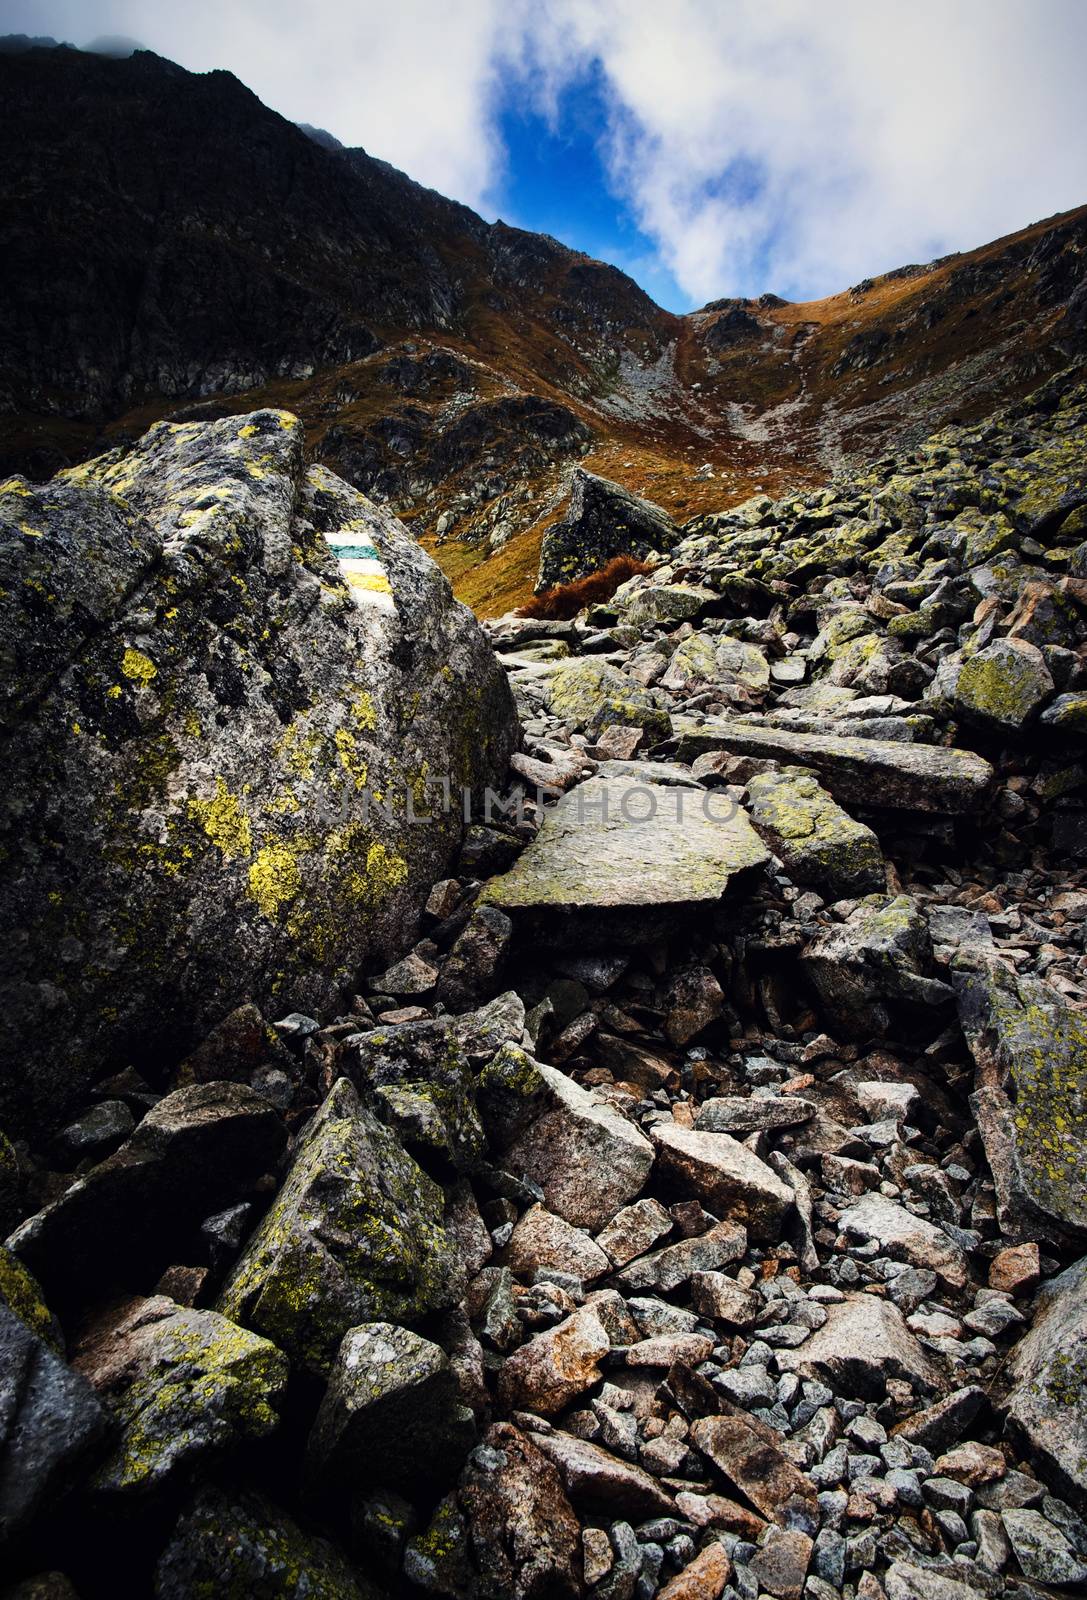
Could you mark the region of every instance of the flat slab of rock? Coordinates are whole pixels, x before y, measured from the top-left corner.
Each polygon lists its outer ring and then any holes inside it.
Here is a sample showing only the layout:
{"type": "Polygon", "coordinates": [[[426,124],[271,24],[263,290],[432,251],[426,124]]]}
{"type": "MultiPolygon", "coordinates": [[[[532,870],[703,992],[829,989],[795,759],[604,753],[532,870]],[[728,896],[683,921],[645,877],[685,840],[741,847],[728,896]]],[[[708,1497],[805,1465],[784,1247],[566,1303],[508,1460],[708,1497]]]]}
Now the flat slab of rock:
{"type": "Polygon", "coordinates": [[[599,1099],[558,1070],[542,1064],[538,1069],[549,1092],[551,1104],[507,1149],[503,1163],[513,1174],[534,1180],[543,1191],[548,1208],[575,1226],[599,1232],[642,1188],[653,1164],[653,1148],[640,1130],[607,1103],[599,1099]]]}
{"type": "Polygon", "coordinates": [[[688,762],[710,750],[724,750],[731,754],[764,757],[816,769],[825,788],[836,800],[874,807],[951,814],[967,813],[980,807],[989,792],[994,776],[991,765],[973,752],[926,745],[832,735],[807,735],[713,719],[701,723],[678,716],[672,721],[679,759],[688,762]]]}
{"type": "Polygon", "coordinates": [[[614,1278],[626,1293],[637,1293],[650,1289],[671,1292],[689,1280],[694,1273],[715,1271],[741,1258],[747,1249],[747,1229],[734,1221],[722,1221],[702,1234],[678,1241],[630,1261],[614,1278]]]}
{"type": "Polygon", "coordinates": [[[402,1148],[393,1134],[360,1104],[355,1090],[346,1079],[337,1081],[300,1140],[290,1172],[223,1289],[217,1308],[230,1319],[265,1335],[308,1371],[327,1375],[346,1330],[368,1321],[409,1322],[455,1303],[463,1289],[463,1275],[453,1243],[443,1228],[442,1191],[402,1148]]]}
{"type": "Polygon", "coordinates": [[[1056,1481],[1067,1488],[1074,1498],[1087,1498],[1087,1257],[1048,1282],[1041,1296],[1033,1327],[1016,1347],[1006,1372],[1011,1385],[1006,1402],[1008,1418],[1056,1481]]]}
{"type": "Polygon", "coordinates": [[[691,1440],[698,1450],[768,1519],[785,1524],[805,1523],[814,1535],[819,1526],[819,1511],[814,1484],[784,1453],[774,1430],[749,1418],[736,1415],[699,1418],[691,1427],[691,1440]]]}
{"type": "Polygon", "coordinates": [[[613,1516],[624,1516],[636,1521],[651,1517],[672,1515],[675,1511],[674,1501],[647,1472],[592,1443],[561,1432],[534,1435],[534,1443],[557,1467],[568,1496],[578,1509],[613,1516]]]}
{"type": "Polygon", "coordinates": [[[1025,1243],[1042,1239],[1064,1248],[1087,1245],[1087,1191],[1082,1180],[1087,1158],[1087,1015],[1071,1009],[1057,992],[1041,980],[1016,975],[996,959],[973,954],[952,972],[962,1025],[977,1066],[978,1089],[971,1101],[994,1179],[1003,1232],[1011,1239],[1025,1243]]]}
{"type": "Polygon", "coordinates": [[[616,939],[638,942],[659,938],[664,917],[676,922],[697,908],[715,906],[735,879],[766,864],[770,854],[744,813],[723,796],[679,787],[595,777],[577,786],[548,812],[539,833],[510,870],[487,886],[483,896],[541,937],[616,939]]]}
{"type": "Polygon", "coordinates": [[[703,1102],[696,1119],[696,1131],[738,1134],[795,1126],[809,1120],[814,1115],[816,1106],[811,1102],[792,1095],[715,1097],[703,1102]]]}
{"type": "Polygon", "coordinates": [[[743,1225],[754,1239],[767,1242],[779,1240],[782,1221],[793,1203],[794,1193],[770,1167],[728,1134],[695,1131],[672,1124],[659,1124],[650,1129],[660,1169],[672,1182],[705,1203],[714,1214],[743,1225]]]}
{"type": "Polygon", "coordinates": [[[788,768],[781,771],[755,774],[747,782],[749,812],[755,828],[782,861],[791,878],[798,884],[813,886],[831,900],[883,890],[885,883],[885,863],[876,833],[843,810],[810,772],[788,768]]]}
{"type": "Polygon", "coordinates": [[[800,1372],[804,1377],[823,1378],[842,1393],[862,1398],[882,1399],[888,1378],[902,1378],[924,1392],[940,1391],[944,1385],[943,1374],[910,1331],[896,1306],[873,1296],[858,1293],[827,1307],[827,1322],[796,1349],[782,1349],[775,1352],[780,1370],[800,1372]]]}
{"type": "Polygon", "coordinates": [[[970,1276],[968,1262],[963,1249],[939,1227],[925,1219],[917,1217],[889,1198],[877,1193],[870,1193],[861,1197],[840,1216],[839,1223],[842,1231],[861,1238],[877,1240],[885,1253],[893,1259],[908,1261],[915,1266],[932,1268],[951,1288],[962,1289],[970,1276]]]}

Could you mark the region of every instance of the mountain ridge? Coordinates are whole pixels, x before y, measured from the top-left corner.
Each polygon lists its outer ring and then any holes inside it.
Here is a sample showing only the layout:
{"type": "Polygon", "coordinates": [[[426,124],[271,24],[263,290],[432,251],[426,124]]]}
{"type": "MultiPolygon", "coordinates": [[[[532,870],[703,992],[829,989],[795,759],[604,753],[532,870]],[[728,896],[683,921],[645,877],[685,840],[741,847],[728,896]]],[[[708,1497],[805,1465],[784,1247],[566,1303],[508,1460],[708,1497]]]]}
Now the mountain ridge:
{"type": "Polygon", "coordinates": [[[0,54],[11,133],[1,160],[8,248],[0,272],[6,310],[0,323],[0,469],[40,476],[136,437],[151,421],[282,406],[302,417],[310,452],[408,520],[468,601],[484,612],[502,610],[531,593],[545,529],[561,514],[575,462],[661,505],[677,521],[735,504],[752,493],[821,483],[836,469],[1027,392],[1087,343],[1087,207],[1046,220],[972,251],[894,270],[818,302],[724,298],[681,318],[660,308],[626,274],[549,238],[485,220],[361,150],[338,149],[266,108],[231,72],[192,73],[144,50],[119,60],[59,47],[0,54]]]}

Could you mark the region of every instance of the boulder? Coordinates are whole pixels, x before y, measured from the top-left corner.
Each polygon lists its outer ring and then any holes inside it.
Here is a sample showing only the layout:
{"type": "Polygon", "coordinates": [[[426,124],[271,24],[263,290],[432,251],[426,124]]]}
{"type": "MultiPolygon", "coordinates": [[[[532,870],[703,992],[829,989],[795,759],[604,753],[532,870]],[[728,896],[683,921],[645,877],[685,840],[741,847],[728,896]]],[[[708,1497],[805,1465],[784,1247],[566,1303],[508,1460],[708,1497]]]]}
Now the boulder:
{"type": "Polygon", "coordinates": [[[671,719],[664,699],[607,663],[586,657],[573,660],[549,674],[546,687],[551,714],[574,728],[596,736],[612,725],[644,729],[652,744],[668,738],[671,732],[671,719]]]}
{"type": "Polygon", "coordinates": [[[756,1419],[738,1415],[701,1417],[692,1424],[690,1435],[693,1444],[731,1484],[764,1516],[781,1525],[815,1533],[819,1524],[819,1510],[814,1483],[785,1455],[780,1434],[756,1419]]]}
{"type": "Polygon", "coordinates": [[[506,1358],[498,1377],[498,1394],[508,1410],[526,1409],[548,1416],[557,1414],[600,1380],[599,1364],[611,1347],[611,1342],[596,1312],[586,1305],[555,1327],[537,1335],[506,1358]]]}
{"type": "Polygon", "coordinates": [[[469,1524],[471,1542],[479,1574],[481,1600],[574,1600],[582,1593],[580,1568],[581,1530],[555,1465],[538,1449],[533,1439],[506,1422],[493,1425],[469,1459],[459,1483],[459,1499],[469,1524]]]}
{"type": "Polygon", "coordinates": [[[155,1600],[190,1600],[199,1595],[215,1595],[221,1600],[302,1600],[379,1600],[378,1592],[354,1570],[330,1541],[302,1531],[293,1519],[261,1495],[245,1489],[202,1488],[177,1523],[155,1569],[155,1600]]]}
{"type": "Polygon", "coordinates": [[[562,585],[604,568],[615,556],[630,555],[640,559],[650,554],[669,550],[680,536],[674,521],[658,506],[640,498],[614,482],[575,467],[572,480],[570,503],[565,515],[544,532],[536,590],[562,585]]]}
{"type": "Polygon", "coordinates": [[[501,782],[518,734],[511,692],[479,625],[414,538],[391,516],[322,467],[306,467],[303,424],[285,412],[270,410],[203,423],[157,424],[136,443],[3,497],[0,513],[0,655],[10,666],[1,712],[7,742],[1,826],[8,842],[0,875],[0,915],[13,936],[0,990],[0,1123],[13,1133],[55,1126],[104,1064],[179,1059],[238,1003],[316,1011],[331,1006],[359,968],[374,970],[402,951],[464,831],[462,806],[432,804],[430,820],[407,825],[405,795],[423,816],[428,774],[448,778],[454,793],[501,782]]]}
{"type": "Polygon", "coordinates": [[[961,1022],[976,1063],[978,1088],[971,1101],[993,1175],[1003,1233],[1014,1242],[1046,1240],[1063,1248],[1087,1244],[1087,1198],[1081,1178],[1087,1157],[1087,1019],[1042,980],[1017,974],[982,952],[962,953],[952,974],[961,1022]]]}
{"type": "Polygon", "coordinates": [[[616,1281],[626,1293],[638,1293],[650,1288],[670,1293],[684,1284],[696,1273],[715,1271],[741,1258],[747,1249],[747,1229],[734,1221],[723,1221],[694,1236],[663,1247],[629,1261],[616,1276],[616,1281]]]}
{"type": "Polygon", "coordinates": [[[747,785],[750,816],[757,831],[783,863],[791,878],[798,884],[812,886],[831,900],[883,890],[885,883],[885,865],[877,836],[871,829],[851,818],[831,797],[812,774],[795,768],[786,768],[781,771],[753,775],[747,785]]]}
{"type": "Polygon", "coordinates": [[[119,1284],[150,1283],[165,1266],[184,1258],[203,1217],[245,1194],[260,1177],[276,1166],[288,1137],[281,1118],[271,1105],[245,1086],[231,1082],[193,1085],[166,1096],[143,1118],[128,1141],[15,1231],[9,1245],[44,1284],[48,1293],[60,1303],[119,1284]]]}
{"type": "Polygon", "coordinates": [[[640,1130],[605,1101],[594,1096],[554,1067],[538,1066],[551,1103],[505,1151],[505,1168],[540,1185],[548,1208],[575,1226],[598,1232],[643,1187],[653,1163],[653,1148],[640,1130]]]}
{"type": "Polygon", "coordinates": [[[991,765],[971,751],[833,734],[801,734],[759,723],[707,718],[701,722],[678,716],[672,720],[678,760],[692,761],[709,751],[723,751],[735,756],[761,757],[814,769],[834,800],[871,807],[955,814],[977,810],[988,796],[994,777],[991,765]]]}
{"type": "Polygon", "coordinates": [[[675,1506],[672,1499],[648,1472],[593,1443],[558,1431],[535,1436],[534,1443],[558,1469],[568,1497],[580,1511],[609,1517],[624,1516],[639,1521],[652,1517],[674,1515],[675,1506]]]}
{"type": "Polygon", "coordinates": [[[307,1446],[306,1473],[312,1489],[324,1493],[342,1484],[376,1484],[412,1491],[443,1482],[454,1462],[466,1453],[476,1434],[471,1412],[458,1401],[456,1380],[448,1357],[440,1347],[405,1328],[379,1321],[348,1330],[339,1348],[307,1446]]]}
{"type": "Polygon", "coordinates": [[[90,1482],[94,1491],[108,1495],[140,1495],[158,1490],[244,1440],[262,1439],[276,1429],[288,1373],[288,1360],[275,1346],[212,1311],[181,1308],[162,1295],[129,1301],[101,1316],[85,1331],[72,1355],[72,1366],[91,1383],[112,1413],[116,1436],[90,1482]]]}
{"type": "Polygon", "coordinates": [[[0,1547],[23,1531],[35,1517],[51,1508],[93,1462],[103,1447],[108,1430],[108,1417],[88,1380],[73,1370],[7,1306],[0,1303],[0,1547]]]}
{"type": "Polygon", "coordinates": [[[923,1392],[940,1391],[944,1386],[943,1374],[906,1325],[898,1306],[869,1295],[855,1294],[827,1307],[827,1321],[797,1348],[776,1350],[778,1368],[829,1382],[839,1393],[880,1400],[885,1395],[887,1379],[902,1379],[923,1392]]]}
{"type": "Polygon", "coordinates": [[[703,1102],[696,1117],[696,1131],[745,1135],[749,1133],[797,1126],[811,1119],[817,1110],[814,1102],[792,1095],[715,1096],[703,1102]]]}
{"type": "Polygon", "coordinates": [[[854,1202],[839,1217],[839,1228],[846,1234],[878,1242],[882,1253],[893,1259],[907,1261],[916,1267],[933,1269],[952,1289],[964,1289],[969,1277],[969,1267],[965,1252],[950,1236],[932,1222],[914,1215],[903,1206],[879,1193],[869,1193],[854,1202]]]}
{"type": "Polygon", "coordinates": [[[766,863],[770,854],[741,810],[724,797],[632,780],[594,777],[574,788],[546,813],[542,827],[512,868],[485,888],[484,899],[512,915],[524,939],[535,938],[551,943],[644,943],[659,938],[663,929],[683,926],[694,911],[715,907],[731,884],[766,863]]]}
{"type": "Polygon", "coordinates": [[[892,1007],[939,1007],[952,1001],[950,986],[925,974],[932,957],[926,922],[915,902],[908,896],[869,895],[860,901],[843,922],[823,929],[810,940],[801,954],[800,965],[834,1027],[854,1038],[885,1033],[892,1021],[892,1007]]]}
{"type": "Polygon", "coordinates": [[[1007,1417],[1049,1476],[1082,1505],[1087,1499],[1087,1257],[1048,1282],[1041,1294],[1033,1327],[1015,1348],[1007,1368],[1009,1386],[1006,1403],[1007,1417]]]}
{"type": "Polygon", "coordinates": [[[443,1227],[442,1192],[402,1148],[394,1134],[363,1107],[349,1081],[338,1080],[301,1138],[286,1180],[224,1287],[217,1307],[224,1315],[272,1340],[297,1364],[321,1376],[328,1374],[344,1333],[363,1322],[390,1320],[409,1323],[456,1302],[463,1288],[463,1274],[453,1245],[443,1227]]]}
{"type": "Polygon", "coordinates": [[[666,1180],[682,1191],[684,1198],[694,1195],[716,1214],[745,1227],[752,1238],[762,1243],[779,1241],[783,1220],[793,1203],[793,1192],[775,1172],[742,1144],[726,1134],[691,1130],[672,1123],[656,1124],[650,1131],[657,1154],[657,1167],[666,1180]]]}
{"type": "Polygon", "coordinates": [[[342,1065],[364,1098],[399,1134],[403,1141],[416,1153],[441,1152],[456,1169],[468,1169],[481,1155],[486,1142],[476,1103],[474,1078],[453,1019],[445,1016],[377,1027],[354,1037],[343,1051],[342,1065]]]}
{"type": "MultiPolygon", "coordinates": [[[[954,671],[954,683],[950,693],[951,706],[956,715],[990,732],[1012,734],[1020,732],[1054,693],[1055,686],[1043,653],[1036,645],[1019,638],[1002,638],[962,659],[954,671]]],[[[946,671],[940,675],[946,681],[946,671]]]]}

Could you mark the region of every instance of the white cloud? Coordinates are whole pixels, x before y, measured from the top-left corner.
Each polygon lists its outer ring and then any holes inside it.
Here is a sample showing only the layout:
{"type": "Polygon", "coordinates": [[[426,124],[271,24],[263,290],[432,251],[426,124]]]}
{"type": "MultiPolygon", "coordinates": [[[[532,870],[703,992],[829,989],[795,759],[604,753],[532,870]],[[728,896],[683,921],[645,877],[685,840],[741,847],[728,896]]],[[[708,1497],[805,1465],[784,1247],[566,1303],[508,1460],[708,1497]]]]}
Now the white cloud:
{"type": "Polygon", "coordinates": [[[975,244],[1087,199],[1087,100],[1082,91],[1082,64],[1087,52],[1087,9],[1076,0],[914,0],[905,5],[848,0],[817,4],[804,0],[706,0],[558,0],[534,28],[542,70],[555,80],[573,74],[586,52],[600,58],[614,105],[608,143],[612,179],[682,287],[696,300],[771,287],[793,295],[830,293],[871,272],[975,244]]]}
{"type": "Polygon", "coordinates": [[[1087,100],[1081,84],[1087,50],[1087,6],[1080,0],[587,0],[315,0],[190,0],[182,7],[149,7],[144,0],[0,0],[3,26],[85,40],[102,33],[131,34],[192,69],[229,66],[265,101],[292,118],[314,122],[402,167],[417,179],[486,211],[500,187],[504,156],[495,128],[500,95],[514,92],[555,117],[563,89],[596,62],[606,84],[610,114],[602,139],[612,183],[676,280],[694,301],[769,288],[794,296],[820,295],[897,264],[971,246],[1087,199],[1087,100]]]}

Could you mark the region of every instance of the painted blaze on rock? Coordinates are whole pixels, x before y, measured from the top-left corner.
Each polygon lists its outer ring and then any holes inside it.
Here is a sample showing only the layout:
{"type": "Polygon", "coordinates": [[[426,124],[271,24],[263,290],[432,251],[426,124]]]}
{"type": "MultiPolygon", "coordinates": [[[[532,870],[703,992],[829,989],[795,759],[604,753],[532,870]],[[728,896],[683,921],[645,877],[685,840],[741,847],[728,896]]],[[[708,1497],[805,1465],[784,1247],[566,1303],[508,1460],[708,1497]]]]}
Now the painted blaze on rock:
{"type": "Polygon", "coordinates": [[[7,782],[0,803],[0,911],[11,935],[0,1001],[0,1125],[54,1122],[91,1076],[132,1060],[148,1068],[177,1057],[240,1000],[312,1010],[327,1004],[357,967],[380,968],[408,942],[430,884],[442,874],[464,826],[457,806],[442,814],[429,778],[480,789],[502,782],[517,728],[509,687],[477,623],[403,526],[323,468],[305,468],[302,426],[286,412],[265,411],[206,424],[158,424],[128,451],[114,451],[37,487],[15,478],[0,487],[0,723],[5,737],[7,782]],[[404,825],[405,794],[418,814],[437,813],[426,825],[404,825]],[[391,821],[366,798],[368,789],[397,809],[391,821]]]}

